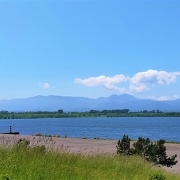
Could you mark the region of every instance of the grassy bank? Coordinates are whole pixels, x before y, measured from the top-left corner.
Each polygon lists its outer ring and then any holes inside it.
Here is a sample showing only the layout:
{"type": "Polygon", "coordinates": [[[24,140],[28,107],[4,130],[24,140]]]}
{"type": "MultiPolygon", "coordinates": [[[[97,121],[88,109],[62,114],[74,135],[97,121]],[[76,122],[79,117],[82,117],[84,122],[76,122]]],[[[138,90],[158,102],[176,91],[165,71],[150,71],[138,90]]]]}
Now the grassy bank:
{"type": "Polygon", "coordinates": [[[54,180],[119,180],[149,180],[150,175],[159,174],[165,176],[167,180],[180,180],[180,176],[172,173],[169,173],[151,165],[139,157],[135,156],[129,156],[129,157],[117,155],[97,154],[82,155],[81,152],[73,154],[62,148],[61,150],[48,149],[43,146],[38,146],[30,147],[23,142],[12,146],[7,146],[1,145],[0,150],[0,180],[54,180]]]}

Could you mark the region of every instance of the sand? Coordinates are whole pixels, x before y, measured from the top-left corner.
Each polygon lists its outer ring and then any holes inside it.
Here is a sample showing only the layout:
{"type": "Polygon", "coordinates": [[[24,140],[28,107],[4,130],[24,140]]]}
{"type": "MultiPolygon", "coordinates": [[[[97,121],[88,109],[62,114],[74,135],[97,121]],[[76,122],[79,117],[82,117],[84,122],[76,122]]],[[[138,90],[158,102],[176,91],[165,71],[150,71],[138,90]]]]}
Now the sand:
{"type": "MultiPolygon", "coordinates": [[[[115,140],[110,140],[90,139],[70,138],[55,137],[51,138],[50,137],[34,136],[18,135],[14,135],[0,134],[0,144],[5,143],[11,143],[15,142],[19,139],[21,138],[25,138],[30,140],[31,144],[37,144],[42,145],[40,144],[45,144],[54,148],[62,148],[67,150],[71,152],[88,153],[107,153],[116,154],[116,147],[117,141],[115,140]]],[[[171,168],[165,168],[166,170],[175,172],[176,173],[180,173],[180,144],[165,143],[167,144],[165,144],[167,151],[167,155],[170,156],[177,154],[177,158],[178,162],[176,165],[171,168]]]]}

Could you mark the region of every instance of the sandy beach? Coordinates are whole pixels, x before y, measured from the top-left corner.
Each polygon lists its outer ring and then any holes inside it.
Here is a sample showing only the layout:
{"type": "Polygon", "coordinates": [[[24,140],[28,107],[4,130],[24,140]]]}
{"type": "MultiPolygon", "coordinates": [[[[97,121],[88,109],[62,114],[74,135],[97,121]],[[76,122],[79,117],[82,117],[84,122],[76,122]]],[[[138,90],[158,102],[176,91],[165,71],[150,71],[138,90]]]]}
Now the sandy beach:
{"type": "MultiPolygon", "coordinates": [[[[71,152],[88,153],[112,153],[116,154],[116,147],[117,141],[115,140],[111,140],[91,139],[69,138],[56,137],[52,137],[34,136],[20,135],[16,135],[0,134],[0,144],[8,144],[15,143],[18,139],[23,138],[30,140],[31,144],[40,145],[44,144],[51,147],[56,148],[62,148],[66,149],[71,152]]],[[[177,154],[177,158],[178,162],[176,165],[171,168],[165,168],[166,170],[175,172],[176,173],[180,173],[180,144],[165,143],[167,144],[165,144],[167,151],[167,155],[170,156],[176,154],[177,154]]]]}

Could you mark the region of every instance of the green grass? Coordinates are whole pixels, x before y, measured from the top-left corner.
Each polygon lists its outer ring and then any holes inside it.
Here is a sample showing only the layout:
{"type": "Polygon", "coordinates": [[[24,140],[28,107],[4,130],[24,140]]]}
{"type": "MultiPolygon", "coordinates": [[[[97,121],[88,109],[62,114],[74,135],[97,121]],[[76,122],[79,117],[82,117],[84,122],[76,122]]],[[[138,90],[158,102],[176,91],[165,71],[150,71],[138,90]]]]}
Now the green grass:
{"type": "Polygon", "coordinates": [[[159,174],[165,176],[167,180],[180,180],[180,176],[179,175],[167,172],[159,168],[153,166],[139,157],[135,156],[112,155],[108,154],[93,154],[83,155],[81,152],[77,153],[70,153],[62,148],[59,150],[54,150],[51,148],[45,148],[45,146],[36,146],[30,147],[23,144],[16,145],[12,146],[0,146],[0,180],[149,180],[150,175],[159,174]]]}

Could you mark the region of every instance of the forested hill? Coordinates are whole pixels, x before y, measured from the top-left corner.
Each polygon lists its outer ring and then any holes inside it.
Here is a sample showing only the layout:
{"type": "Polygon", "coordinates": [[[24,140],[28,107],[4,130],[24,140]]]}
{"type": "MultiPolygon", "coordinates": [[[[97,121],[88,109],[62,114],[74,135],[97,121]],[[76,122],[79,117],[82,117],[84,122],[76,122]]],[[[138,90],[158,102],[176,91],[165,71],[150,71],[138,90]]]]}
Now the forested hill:
{"type": "Polygon", "coordinates": [[[180,99],[176,100],[168,101],[158,101],[147,99],[139,99],[133,96],[127,94],[123,94],[121,95],[114,95],[107,97],[101,97],[96,99],[92,99],[83,97],[57,96],[37,96],[29,98],[21,99],[4,100],[0,100],[0,111],[11,111],[15,112],[36,111],[57,111],[58,109],[62,109],[67,112],[78,111],[80,112],[85,111],[95,110],[114,109],[128,109],[131,111],[141,111],[145,110],[149,111],[158,109],[162,111],[173,111],[180,112],[180,99]]]}

